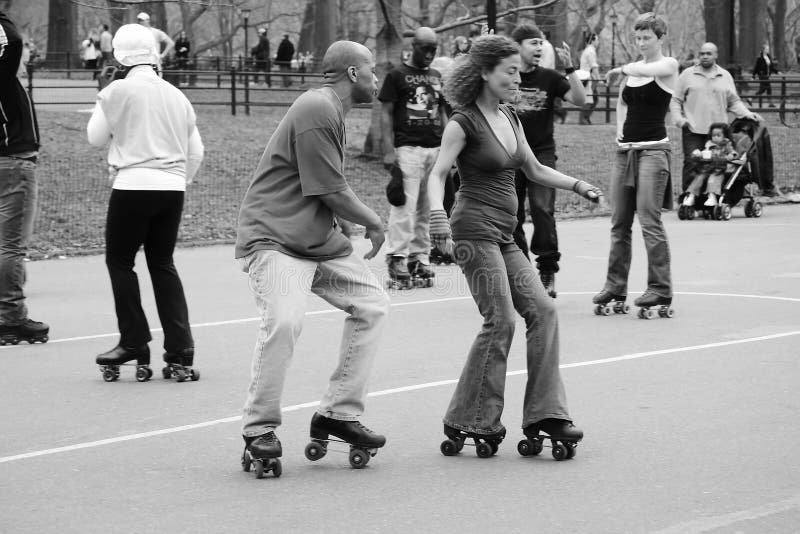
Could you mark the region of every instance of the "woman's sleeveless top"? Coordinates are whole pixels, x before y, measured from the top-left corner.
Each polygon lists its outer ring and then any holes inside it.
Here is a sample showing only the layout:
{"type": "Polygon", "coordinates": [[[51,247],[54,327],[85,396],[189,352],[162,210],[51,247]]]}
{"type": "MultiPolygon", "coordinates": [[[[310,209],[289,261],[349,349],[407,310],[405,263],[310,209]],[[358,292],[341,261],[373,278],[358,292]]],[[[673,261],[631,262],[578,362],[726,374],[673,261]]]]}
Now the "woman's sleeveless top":
{"type": "Polygon", "coordinates": [[[512,155],[500,141],[475,103],[456,111],[450,119],[457,122],[466,134],[466,145],[456,159],[460,177],[460,186],[451,218],[453,237],[457,240],[489,240],[499,242],[513,242],[512,234],[516,224],[518,202],[515,187],[515,173],[524,163],[523,143],[516,115],[508,105],[501,105],[500,109],[509,119],[517,139],[517,149],[512,155]]]}
{"type": "Polygon", "coordinates": [[[665,117],[669,109],[669,105],[672,95],[664,89],[653,79],[650,83],[637,87],[625,86],[622,92],[622,98],[628,108],[626,117],[623,127],[623,137],[621,142],[626,143],[654,141],[661,141],[667,138],[667,133],[665,123],[665,117]]]}

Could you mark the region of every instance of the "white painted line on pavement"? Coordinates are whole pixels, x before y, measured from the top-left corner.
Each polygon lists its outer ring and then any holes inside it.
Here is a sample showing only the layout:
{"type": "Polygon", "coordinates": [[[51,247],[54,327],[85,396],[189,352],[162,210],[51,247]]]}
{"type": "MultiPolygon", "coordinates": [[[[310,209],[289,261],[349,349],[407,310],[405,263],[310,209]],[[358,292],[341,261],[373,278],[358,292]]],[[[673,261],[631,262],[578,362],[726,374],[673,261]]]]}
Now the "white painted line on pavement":
{"type": "MultiPolygon", "coordinates": [[[[0,457],[0,464],[42,456],[107,445],[133,440],[152,437],[239,421],[242,416],[234,416],[198,423],[88,442],[8,456],[0,457]]],[[[760,341],[765,341],[800,335],[800,330],[737,340],[637,353],[608,358],[560,365],[562,369],[605,364],[654,356],[679,353],[760,341]]],[[[458,379],[451,379],[382,390],[369,393],[367,397],[376,397],[438,387],[457,383],[458,379]]],[[[289,412],[317,406],[320,402],[308,402],[282,408],[282,412],[289,412]]],[[[508,371],[507,376],[514,376],[526,374],[526,370],[508,371]]]]}

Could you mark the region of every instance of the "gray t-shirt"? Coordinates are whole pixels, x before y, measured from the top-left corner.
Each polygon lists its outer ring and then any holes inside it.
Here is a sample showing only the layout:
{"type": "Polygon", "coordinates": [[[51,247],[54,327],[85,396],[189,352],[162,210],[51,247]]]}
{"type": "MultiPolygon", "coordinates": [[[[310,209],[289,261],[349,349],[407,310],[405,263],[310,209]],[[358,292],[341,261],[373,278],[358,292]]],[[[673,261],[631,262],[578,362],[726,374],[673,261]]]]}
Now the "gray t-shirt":
{"type": "Polygon", "coordinates": [[[293,103],[268,142],[240,208],[235,249],[236,258],[244,257],[256,250],[277,250],[291,256],[321,261],[349,255],[352,251],[352,244],[336,225],[333,211],[320,200],[319,195],[344,191],[349,187],[343,175],[345,132],[344,117],[339,99],[330,88],[308,90],[293,103]]]}

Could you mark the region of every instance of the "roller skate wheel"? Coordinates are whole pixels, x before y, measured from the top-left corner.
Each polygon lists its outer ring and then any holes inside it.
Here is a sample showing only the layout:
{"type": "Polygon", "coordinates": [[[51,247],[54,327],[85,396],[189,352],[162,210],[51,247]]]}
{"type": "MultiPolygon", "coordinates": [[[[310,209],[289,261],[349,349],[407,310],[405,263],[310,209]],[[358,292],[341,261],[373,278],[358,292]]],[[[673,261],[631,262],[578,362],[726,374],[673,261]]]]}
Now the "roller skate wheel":
{"type": "Polygon", "coordinates": [[[463,449],[465,442],[465,438],[459,438],[454,440],[456,444],[457,450],[457,452],[459,452],[463,449]]]}
{"type": "Polygon", "coordinates": [[[610,315],[612,312],[612,308],[607,305],[602,308],[602,315],[606,316],[610,316],[610,315]]]}
{"type": "Polygon", "coordinates": [[[265,472],[263,460],[259,459],[254,459],[252,462],[254,466],[255,470],[255,478],[259,479],[263,478],[265,472]]]}
{"type": "Polygon", "coordinates": [[[244,472],[250,472],[252,464],[252,458],[249,451],[245,450],[242,456],[241,462],[242,468],[244,472]]]}
{"type": "Polygon", "coordinates": [[[565,444],[567,448],[567,459],[571,459],[575,457],[577,450],[577,444],[575,443],[565,443],[565,444]]]}
{"type": "Polygon", "coordinates": [[[602,312],[602,306],[600,305],[595,305],[594,310],[594,314],[599,316],[602,312]]]}
{"type": "Polygon", "coordinates": [[[116,381],[118,377],[114,370],[110,368],[106,368],[102,370],[102,375],[103,379],[107,382],[111,382],[116,381]]]}
{"type": "Polygon", "coordinates": [[[162,376],[164,379],[168,379],[172,378],[172,372],[171,367],[167,366],[162,369],[162,376]]]}
{"type": "Polygon", "coordinates": [[[687,220],[693,220],[695,216],[695,211],[693,207],[690,207],[690,208],[686,210],[686,216],[687,220]]]}
{"type": "Polygon", "coordinates": [[[657,311],[652,309],[649,309],[646,311],[647,319],[653,319],[657,317],[657,311]]]}
{"type": "Polygon", "coordinates": [[[140,367],[136,371],[136,380],[139,382],[144,382],[148,380],[153,373],[148,368],[140,367]]]}
{"type": "Polygon", "coordinates": [[[178,383],[179,382],[184,382],[188,377],[187,373],[182,369],[177,369],[174,374],[175,374],[178,383]]]}
{"type": "Polygon", "coordinates": [[[366,466],[369,460],[369,454],[362,450],[357,448],[352,448],[349,454],[349,461],[351,466],[355,469],[360,469],[366,466]]]}
{"type": "Polygon", "coordinates": [[[646,316],[645,310],[644,308],[640,308],[638,311],[637,315],[639,319],[644,319],[648,318],[646,316]]]}
{"type": "Polygon", "coordinates": [[[517,450],[520,455],[524,457],[531,456],[533,455],[533,443],[528,439],[524,439],[519,441],[517,446],[517,450]]]}
{"type": "Polygon", "coordinates": [[[555,460],[560,461],[568,458],[568,452],[567,447],[562,444],[558,443],[554,443],[552,447],[552,455],[555,460]]]}
{"type": "Polygon", "coordinates": [[[679,219],[681,220],[685,220],[686,218],[686,206],[682,205],[680,205],[678,209],[678,213],[677,214],[679,219]]]}
{"type": "Polygon", "coordinates": [[[664,316],[667,318],[673,318],[674,316],[674,309],[670,307],[665,310],[664,316]]]}
{"type": "Polygon", "coordinates": [[[500,442],[499,442],[491,441],[493,442],[489,442],[490,448],[491,446],[492,455],[496,455],[499,450],[499,446],[500,442]]]}
{"type": "Polygon", "coordinates": [[[453,456],[457,454],[459,448],[456,442],[450,439],[447,439],[441,443],[440,448],[441,453],[445,456],[453,456]]]}
{"type": "Polygon", "coordinates": [[[272,473],[275,478],[279,478],[282,473],[282,465],[280,459],[272,459],[269,461],[270,465],[270,469],[272,473]]]}
{"type": "Polygon", "coordinates": [[[483,458],[488,458],[492,456],[492,448],[489,444],[485,442],[481,442],[476,445],[476,453],[478,457],[483,458]]]}
{"type": "Polygon", "coordinates": [[[311,461],[316,461],[324,457],[326,453],[325,448],[316,442],[311,442],[306,445],[304,453],[307,459],[311,461]]]}

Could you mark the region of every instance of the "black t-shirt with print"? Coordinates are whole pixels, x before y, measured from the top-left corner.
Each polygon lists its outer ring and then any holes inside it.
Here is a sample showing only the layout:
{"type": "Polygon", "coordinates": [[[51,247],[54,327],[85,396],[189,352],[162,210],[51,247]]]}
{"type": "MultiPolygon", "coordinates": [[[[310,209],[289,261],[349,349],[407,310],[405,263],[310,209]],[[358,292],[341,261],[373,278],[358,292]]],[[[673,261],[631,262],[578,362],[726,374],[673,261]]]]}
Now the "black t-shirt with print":
{"type": "Polygon", "coordinates": [[[520,89],[521,97],[520,102],[514,106],[522,124],[528,143],[534,151],[553,148],[555,144],[553,136],[554,132],[553,124],[554,120],[554,101],[556,97],[563,98],[570,88],[570,84],[560,72],[548,68],[536,67],[533,71],[520,73],[521,79],[520,89]]]}
{"type": "Polygon", "coordinates": [[[408,146],[436,147],[440,146],[443,127],[440,114],[440,106],[444,106],[445,102],[442,93],[441,73],[434,69],[419,69],[403,64],[388,73],[382,86],[378,97],[381,102],[394,102],[393,122],[395,147],[408,146]]]}

